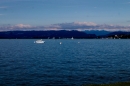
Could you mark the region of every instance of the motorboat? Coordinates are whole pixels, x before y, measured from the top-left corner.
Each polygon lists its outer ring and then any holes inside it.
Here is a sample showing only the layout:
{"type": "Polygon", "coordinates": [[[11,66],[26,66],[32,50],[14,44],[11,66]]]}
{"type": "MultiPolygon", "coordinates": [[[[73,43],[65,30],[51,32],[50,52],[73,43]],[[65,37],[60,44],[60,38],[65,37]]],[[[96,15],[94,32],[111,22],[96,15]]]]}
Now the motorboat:
{"type": "Polygon", "coordinates": [[[34,41],[34,43],[45,43],[45,41],[44,41],[42,39],[34,41]]]}

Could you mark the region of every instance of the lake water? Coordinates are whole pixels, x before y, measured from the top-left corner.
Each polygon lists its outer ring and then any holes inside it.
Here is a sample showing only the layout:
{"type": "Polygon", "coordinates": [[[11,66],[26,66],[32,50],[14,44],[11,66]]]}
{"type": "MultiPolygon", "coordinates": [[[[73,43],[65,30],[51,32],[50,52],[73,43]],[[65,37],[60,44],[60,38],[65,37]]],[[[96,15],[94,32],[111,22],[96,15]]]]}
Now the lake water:
{"type": "Polygon", "coordinates": [[[46,42],[43,44],[37,44],[33,42],[37,39],[0,39],[0,86],[33,86],[79,86],[83,84],[97,83],[110,83],[117,82],[130,81],[130,40],[128,39],[118,39],[114,40],[110,39],[73,39],[75,40],[67,39],[45,39],[46,42]],[[62,44],[61,45],[58,43],[62,42],[62,44]]]}

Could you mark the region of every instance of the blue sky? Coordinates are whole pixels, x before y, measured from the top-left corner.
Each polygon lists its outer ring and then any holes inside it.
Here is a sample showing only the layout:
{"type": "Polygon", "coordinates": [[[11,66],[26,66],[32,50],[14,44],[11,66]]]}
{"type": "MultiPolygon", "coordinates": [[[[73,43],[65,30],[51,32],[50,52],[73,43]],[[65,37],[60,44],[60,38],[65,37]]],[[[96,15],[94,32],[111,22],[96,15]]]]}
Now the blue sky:
{"type": "Polygon", "coordinates": [[[93,29],[105,29],[110,30],[108,29],[114,30],[118,28],[118,29],[123,30],[130,30],[130,0],[0,0],[0,30],[9,30],[13,29],[15,30],[16,28],[21,30],[24,29],[42,29],[40,30],[49,29],[55,30],[60,29],[69,29],[73,28],[78,30],[93,29]],[[68,27],[65,26],[70,26],[68,27]]]}

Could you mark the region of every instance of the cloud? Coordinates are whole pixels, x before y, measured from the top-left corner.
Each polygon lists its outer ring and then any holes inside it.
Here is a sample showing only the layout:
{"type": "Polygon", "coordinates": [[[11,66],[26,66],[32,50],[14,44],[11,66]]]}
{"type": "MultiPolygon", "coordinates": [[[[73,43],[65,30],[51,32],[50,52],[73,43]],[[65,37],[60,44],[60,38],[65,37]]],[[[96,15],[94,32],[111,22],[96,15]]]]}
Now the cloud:
{"type": "Polygon", "coordinates": [[[113,25],[101,24],[97,24],[93,22],[72,22],[70,23],[64,23],[54,24],[46,26],[33,26],[26,24],[9,25],[0,26],[0,30],[2,31],[6,31],[9,30],[7,31],[12,30],[77,30],[81,31],[88,30],[99,30],[114,31],[130,31],[130,26],[113,25]]]}
{"type": "Polygon", "coordinates": [[[22,24],[18,24],[13,27],[22,28],[31,28],[31,25],[26,25],[22,24]]]}
{"type": "Polygon", "coordinates": [[[11,25],[9,24],[7,25],[1,25],[0,27],[0,31],[4,31],[17,30],[30,30],[34,28],[30,25],[24,24],[11,25]]]}
{"type": "MultiPolygon", "coordinates": [[[[57,29],[62,29],[65,30],[63,29],[68,30],[80,30],[80,29],[84,30],[86,28],[93,27],[97,25],[98,24],[96,24],[92,22],[74,22],[70,23],[63,23],[51,25],[51,28],[53,26],[57,26],[57,29]]],[[[50,26],[49,25],[49,27],[50,27],[50,26]]]]}
{"type": "Polygon", "coordinates": [[[54,24],[60,27],[56,29],[60,29],[71,30],[81,30],[79,31],[86,30],[101,30],[114,31],[130,31],[130,26],[126,26],[114,25],[110,25],[104,24],[100,25],[93,22],[71,22],[73,23],[68,23],[54,24]]]}
{"type": "Polygon", "coordinates": [[[76,25],[83,26],[96,26],[98,24],[91,22],[72,22],[76,25]]]}
{"type": "Polygon", "coordinates": [[[91,22],[71,22],[73,23],[68,23],[56,24],[54,24],[58,26],[61,27],[56,29],[70,30],[81,30],[79,31],[88,30],[100,30],[113,31],[130,31],[130,26],[127,26],[113,25],[101,24],[101,25],[91,22]]]}

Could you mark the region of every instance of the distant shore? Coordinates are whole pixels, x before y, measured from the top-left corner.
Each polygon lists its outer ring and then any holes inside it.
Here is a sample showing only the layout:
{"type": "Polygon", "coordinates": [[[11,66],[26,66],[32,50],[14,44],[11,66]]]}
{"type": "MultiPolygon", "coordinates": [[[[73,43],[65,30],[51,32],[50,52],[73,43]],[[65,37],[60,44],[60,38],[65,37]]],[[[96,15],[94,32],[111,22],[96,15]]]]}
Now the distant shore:
{"type": "MultiPolygon", "coordinates": [[[[4,31],[0,32],[0,39],[72,39],[70,38],[79,39],[130,39],[130,32],[119,32],[121,31],[115,32],[111,32],[110,34],[110,32],[103,35],[99,34],[101,35],[98,34],[98,36],[96,33],[92,33],[88,32],[88,33],[84,31],[78,31],[74,30],[70,31],[65,30],[53,31],[55,30],[51,30],[49,31],[4,31]]],[[[98,31],[97,33],[99,33],[98,31]]]]}

